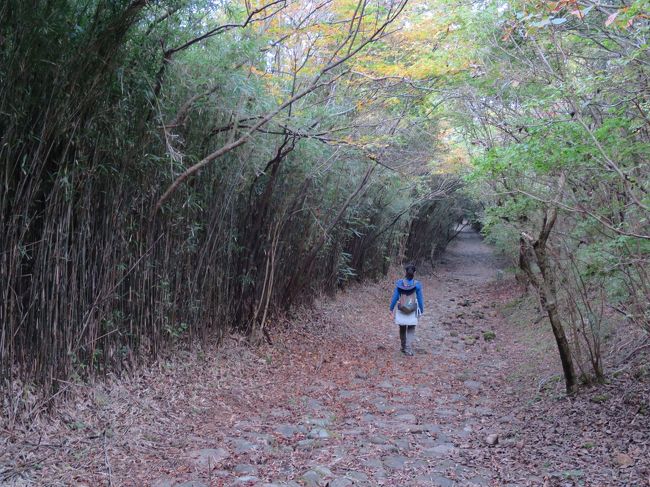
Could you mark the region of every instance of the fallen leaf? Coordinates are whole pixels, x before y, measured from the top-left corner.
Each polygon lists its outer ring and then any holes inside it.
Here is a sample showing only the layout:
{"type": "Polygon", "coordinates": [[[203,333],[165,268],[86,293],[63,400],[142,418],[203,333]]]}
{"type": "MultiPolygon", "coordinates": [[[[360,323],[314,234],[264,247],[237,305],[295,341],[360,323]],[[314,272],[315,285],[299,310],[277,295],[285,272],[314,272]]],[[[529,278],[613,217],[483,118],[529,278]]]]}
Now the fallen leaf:
{"type": "Polygon", "coordinates": [[[635,463],[634,459],[627,454],[625,453],[617,453],[614,458],[615,463],[621,467],[622,468],[626,468],[631,466],[635,463]]]}

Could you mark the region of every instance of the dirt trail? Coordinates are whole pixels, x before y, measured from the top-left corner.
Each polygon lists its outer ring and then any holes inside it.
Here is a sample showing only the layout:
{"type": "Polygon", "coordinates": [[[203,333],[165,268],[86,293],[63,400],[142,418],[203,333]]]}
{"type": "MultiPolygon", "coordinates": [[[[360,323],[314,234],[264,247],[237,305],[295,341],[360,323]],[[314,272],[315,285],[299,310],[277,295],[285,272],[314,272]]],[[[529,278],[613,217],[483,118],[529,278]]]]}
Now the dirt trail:
{"type": "MultiPolygon", "coordinates": [[[[177,487],[226,486],[332,486],[509,486],[636,485],[642,470],[602,468],[620,445],[606,446],[607,436],[599,433],[601,456],[596,461],[587,454],[573,458],[567,456],[591,425],[579,422],[579,410],[566,400],[529,406],[530,390],[518,389],[509,376],[529,361],[530,344],[519,345],[520,337],[504,324],[498,308],[512,297],[513,284],[502,280],[497,259],[474,231],[466,230],[452,243],[434,274],[417,276],[423,282],[426,310],[418,326],[414,357],[400,355],[398,330],[389,318],[388,305],[396,275],[377,284],[357,286],[294,317],[290,326],[273,325],[274,346],[251,347],[235,336],[219,349],[178,352],[132,379],[80,390],[76,401],[57,411],[56,417],[41,418],[14,431],[0,446],[0,482],[9,485],[88,485],[177,487]],[[555,407],[552,418],[573,418],[550,427],[543,408],[555,407]],[[498,434],[498,444],[493,445],[491,434],[498,434]]],[[[639,466],[645,450],[628,450],[639,466]]],[[[620,407],[610,414],[627,419],[620,407]]],[[[552,358],[543,373],[554,372],[552,358]]]]}
{"type": "Polygon", "coordinates": [[[7,484],[80,485],[224,486],[228,485],[257,486],[411,486],[492,485],[494,470],[483,461],[473,462],[474,452],[488,448],[483,441],[485,419],[499,414],[491,407],[489,376],[475,372],[506,364],[485,364],[478,369],[469,363],[466,348],[481,343],[486,350],[494,342],[484,343],[479,330],[458,332],[457,325],[471,318],[481,320],[487,331],[496,313],[492,304],[477,299],[498,275],[494,257],[475,232],[464,230],[452,244],[434,275],[418,276],[423,283],[426,309],[418,327],[414,358],[400,355],[397,329],[388,316],[388,303],[392,290],[392,279],[373,285],[358,286],[318,306],[282,332],[276,326],[274,347],[253,348],[232,341],[215,353],[185,353],[129,381],[116,381],[112,386],[95,386],[58,414],[56,421],[35,422],[18,431],[1,461],[7,484]]]}
{"type": "MultiPolygon", "coordinates": [[[[179,452],[157,464],[169,473],[156,479],[153,486],[185,485],[346,486],[354,485],[425,486],[490,485],[495,475],[489,465],[472,465],[473,450],[490,448],[483,441],[485,419],[498,415],[490,403],[488,379],[469,366],[466,348],[484,340],[478,330],[465,337],[454,331],[454,324],[466,321],[470,316],[486,323],[496,314],[492,305],[476,300],[482,289],[497,278],[497,267],[491,252],[474,231],[463,231],[450,247],[434,275],[422,276],[427,310],[418,327],[415,358],[400,355],[396,326],[389,319],[387,307],[393,285],[389,283],[360,287],[319,308],[300,336],[282,338],[286,350],[270,351],[266,359],[270,374],[228,393],[250,403],[250,414],[234,415],[233,421],[196,424],[194,442],[187,442],[179,452]]],[[[224,413],[211,407],[209,416],[224,413]]],[[[152,479],[150,471],[141,480],[152,479]]],[[[506,367],[498,363],[488,367],[506,367]]]]}

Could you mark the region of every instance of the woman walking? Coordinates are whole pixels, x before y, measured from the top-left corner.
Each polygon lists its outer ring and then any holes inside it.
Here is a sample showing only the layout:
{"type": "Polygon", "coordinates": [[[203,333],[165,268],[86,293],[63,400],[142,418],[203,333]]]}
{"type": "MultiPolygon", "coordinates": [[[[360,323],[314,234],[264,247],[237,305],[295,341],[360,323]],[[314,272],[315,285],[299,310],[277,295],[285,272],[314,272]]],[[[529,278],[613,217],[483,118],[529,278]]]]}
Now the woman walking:
{"type": "Polygon", "coordinates": [[[418,322],[418,316],[422,314],[424,310],[422,291],[422,287],[419,281],[413,279],[417,268],[412,264],[405,265],[405,277],[397,281],[390,305],[390,312],[396,324],[399,325],[401,348],[401,352],[409,356],[413,356],[413,342],[415,335],[415,329],[418,322]]]}

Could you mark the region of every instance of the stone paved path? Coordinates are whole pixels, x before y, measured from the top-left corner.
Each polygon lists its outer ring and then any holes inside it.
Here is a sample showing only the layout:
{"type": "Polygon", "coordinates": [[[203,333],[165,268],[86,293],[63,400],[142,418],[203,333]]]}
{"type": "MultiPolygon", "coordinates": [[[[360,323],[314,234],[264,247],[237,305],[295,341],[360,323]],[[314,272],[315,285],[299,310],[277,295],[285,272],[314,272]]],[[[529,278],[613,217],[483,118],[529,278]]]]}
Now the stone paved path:
{"type": "Polygon", "coordinates": [[[70,383],[74,391],[49,412],[43,412],[0,432],[0,485],[11,487],[42,485],[50,487],[306,486],[331,487],[351,486],[634,487],[650,483],[648,424],[644,422],[648,393],[645,363],[600,387],[584,389],[577,398],[563,395],[560,365],[549,326],[535,326],[534,303],[521,300],[521,289],[503,275],[494,256],[474,232],[462,232],[430,276],[418,275],[424,286],[426,313],[418,326],[415,357],[401,356],[397,329],[388,316],[388,303],[396,274],[375,284],[359,285],[286,318],[286,323],[272,322],[273,345],[251,346],[242,335],[227,335],[224,345],[180,343],[149,367],[139,367],[131,374],[92,383],[70,383]]]}
{"type": "Polygon", "coordinates": [[[313,370],[301,371],[279,363],[275,373],[293,382],[293,387],[283,388],[282,399],[259,403],[255,413],[246,418],[234,418],[226,431],[211,430],[209,425],[196,425],[196,441],[186,441],[178,451],[178,457],[170,461],[183,478],[160,477],[151,484],[157,487],[225,485],[258,486],[442,486],[494,486],[492,469],[480,461],[482,449],[491,448],[484,439],[495,425],[508,420],[490,400],[491,372],[508,364],[490,361],[490,347],[496,346],[488,333],[496,312],[493,304],[481,299],[482,292],[498,279],[500,272],[489,249],[474,232],[464,231],[450,247],[442,263],[431,276],[419,276],[423,283],[427,310],[418,327],[415,357],[400,355],[397,330],[390,320],[386,309],[391,289],[386,283],[369,288],[373,299],[365,299],[360,315],[349,314],[349,308],[332,307],[328,312],[337,320],[347,324],[350,344],[333,354],[317,357],[313,370]],[[350,369],[350,362],[359,364],[350,369]]]}

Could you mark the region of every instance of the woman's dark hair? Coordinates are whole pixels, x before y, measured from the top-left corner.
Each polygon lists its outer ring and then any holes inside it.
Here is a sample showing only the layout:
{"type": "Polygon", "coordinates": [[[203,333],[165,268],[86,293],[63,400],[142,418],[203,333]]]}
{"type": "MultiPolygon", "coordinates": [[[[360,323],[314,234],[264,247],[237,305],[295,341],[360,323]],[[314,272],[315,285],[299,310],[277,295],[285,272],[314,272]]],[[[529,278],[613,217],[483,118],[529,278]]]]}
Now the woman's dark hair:
{"type": "Polygon", "coordinates": [[[416,266],[413,264],[407,264],[405,267],[405,271],[406,277],[407,279],[412,280],[414,277],[416,270],[416,266]]]}

